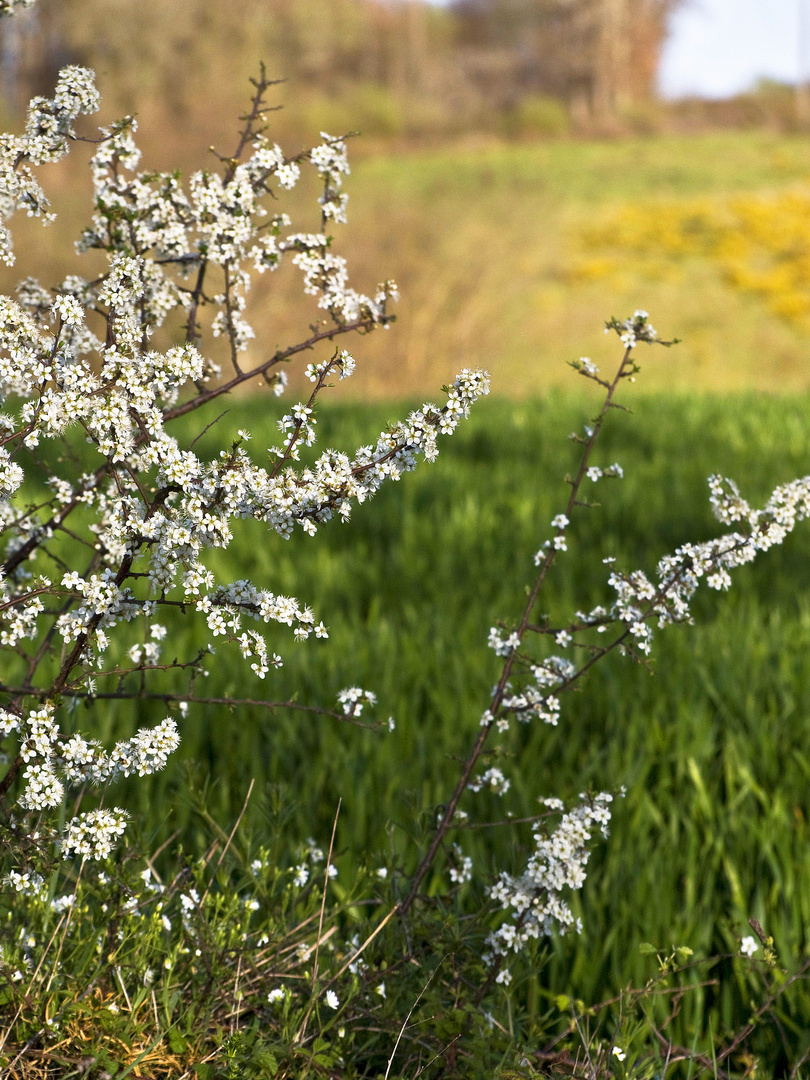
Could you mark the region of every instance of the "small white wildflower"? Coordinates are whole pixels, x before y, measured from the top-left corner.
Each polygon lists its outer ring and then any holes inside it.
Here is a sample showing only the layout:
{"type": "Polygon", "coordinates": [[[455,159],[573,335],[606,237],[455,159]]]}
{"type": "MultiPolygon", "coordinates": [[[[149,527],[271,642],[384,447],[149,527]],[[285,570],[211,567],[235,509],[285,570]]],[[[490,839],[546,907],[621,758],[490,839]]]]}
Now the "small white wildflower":
{"type": "Polygon", "coordinates": [[[747,936],[742,939],[740,950],[743,955],[750,957],[758,950],[759,946],[756,939],[752,936],[747,936]]]}
{"type": "Polygon", "coordinates": [[[328,990],[326,993],[325,999],[327,1006],[334,1010],[337,1010],[339,1006],[339,1000],[337,994],[332,990],[328,990]]]}
{"type": "Polygon", "coordinates": [[[301,888],[307,883],[309,875],[309,870],[305,864],[300,864],[295,869],[293,880],[294,886],[301,888]]]}

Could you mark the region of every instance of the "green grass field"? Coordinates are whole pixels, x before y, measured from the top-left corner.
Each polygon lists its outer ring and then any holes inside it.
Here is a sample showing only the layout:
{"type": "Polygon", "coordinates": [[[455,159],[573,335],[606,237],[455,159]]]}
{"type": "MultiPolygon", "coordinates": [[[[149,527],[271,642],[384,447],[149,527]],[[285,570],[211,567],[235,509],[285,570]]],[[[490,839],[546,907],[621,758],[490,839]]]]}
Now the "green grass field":
{"type": "MultiPolygon", "coordinates": [[[[327,841],[339,798],[343,800],[337,837],[341,882],[348,884],[359,861],[377,865],[416,857],[415,835],[449,793],[499,668],[485,641],[494,620],[516,616],[533,570],[532,557],[567,495],[562,476],[575,457],[566,435],[588,417],[593,400],[554,393],[534,403],[486,400],[445,446],[438,461],[384,490],[347,524],[286,542],[250,524],[219,566],[224,577],[248,576],[268,587],[306,599],[331,628],[331,641],[294,646],[284,628],[270,638],[286,665],[262,687],[226,648],[209,663],[210,675],[197,693],[268,696],[331,705],[339,688],[357,683],[379,694],[378,717],[397,719],[396,731],[380,735],[297,713],[192,708],[182,724],[183,744],[164,775],[131,784],[128,801],[151,847],[180,829],[164,860],[177,846],[203,844],[211,831],[189,791],[183,761],[205,782],[205,810],[227,830],[237,816],[252,778],[257,784],[240,833],[242,844],[270,844],[274,831],[327,841]]],[[[581,790],[626,787],[609,840],[598,845],[580,903],[585,933],[555,943],[540,982],[595,1000],[652,974],[640,942],[691,947],[698,955],[735,948],[732,930],[754,915],[775,938],[780,957],[789,968],[806,949],[810,894],[808,831],[810,763],[810,613],[806,524],[788,542],[739,572],[729,595],[710,593],[698,599],[696,626],[672,628],[657,639],[652,672],[615,656],[565,703],[559,728],[522,726],[503,737],[496,753],[514,785],[503,803],[518,818],[535,812],[538,796],[575,797],[581,790]]],[[[804,473],[808,456],[807,398],[660,396],[638,398],[633,416],[612,415],[596,460],[623,464],[625,480],[604,485],[605,506],[581,513],[572,530],[577,542],[557,566],[542,608],[561,617],[608,597],[603,557],[615,554],[621,567],[653,570],[658,558],[681,543],[718,534],[708,509],[705,476],[716,470],[736,478],[755,503],[777,484],[804,473]]],[[[511,827],[468,831],[460,839],[474,857],[479,890],[497,869],[519,867],[529,833],[511,827]]],[[[347,448],[366,441],[401,408],[344,406],[323,412],[323,440],[347,448]]],[[[221,424],[255,431],[254,449],[273,437],[268,407],[257,404],[230,412],[221,424]]],[[[504,815],[495,797],[469,795],[487,822],[504,815]]],[[[180,625],[169,634],[177,655],[190,655],[195,641],[180,625]]],[[[110,711],[101,737],[122,737],[120,713],[110,711]]],[[[735,991],[731,981],[718,999],[731,1009],[735,991]]],[[[663,352],[649,363],[678,363],[663,352]]]]}

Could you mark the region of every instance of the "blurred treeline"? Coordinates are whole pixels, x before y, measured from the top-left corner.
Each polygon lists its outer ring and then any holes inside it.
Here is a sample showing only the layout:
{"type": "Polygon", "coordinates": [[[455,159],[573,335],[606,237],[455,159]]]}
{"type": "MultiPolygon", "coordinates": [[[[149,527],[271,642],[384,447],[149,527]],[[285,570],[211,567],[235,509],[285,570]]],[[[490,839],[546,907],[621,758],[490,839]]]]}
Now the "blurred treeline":
{"type": "Polygon", "coordinates": [[[220,116],[230,131],[232,112],[244,101],[245,81],[263,60],[271,76],[289,80],[280,95],[286,107],[273,128],[296,136],[303,130],[361,128],[366,135],[443,138],[475,130],[509,135],[560,134],[572,127],[590,133],[616,129],[654,99],[654,79],[669,14],[679,0],[455,0],[444,8],[415,0],[232,0],[226,5],[203,0],[42,0],[31,10],[1,25],[2,104],[6,114],[19,112],[32,93],[51,91],[57,69],[67,62],[84,63],[98,71],[107,113],[135,112],[183,124],[188,135],[216,130],[220,116]]]}

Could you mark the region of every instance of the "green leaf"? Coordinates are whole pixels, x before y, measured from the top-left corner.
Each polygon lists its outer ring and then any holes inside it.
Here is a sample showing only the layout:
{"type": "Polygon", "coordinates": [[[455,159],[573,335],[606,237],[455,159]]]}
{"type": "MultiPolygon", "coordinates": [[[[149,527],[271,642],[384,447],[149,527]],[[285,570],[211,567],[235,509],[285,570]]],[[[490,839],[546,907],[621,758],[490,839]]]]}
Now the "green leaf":
{"type": "Polygon", "coordinates": [[[173,1053],[181,1053],[187,1049],[188,1045],[187,1041],[176,1028],[171,1028],[168,1033],[168,1039],[170,1047],[173,1053]]]}
{"type": "Polygon", "coordinates": [[[655,946],[647,942],[644,942],[639,945],[639,951],[641,955],[652,955],[657,953],[658,951],[655,946]]]}

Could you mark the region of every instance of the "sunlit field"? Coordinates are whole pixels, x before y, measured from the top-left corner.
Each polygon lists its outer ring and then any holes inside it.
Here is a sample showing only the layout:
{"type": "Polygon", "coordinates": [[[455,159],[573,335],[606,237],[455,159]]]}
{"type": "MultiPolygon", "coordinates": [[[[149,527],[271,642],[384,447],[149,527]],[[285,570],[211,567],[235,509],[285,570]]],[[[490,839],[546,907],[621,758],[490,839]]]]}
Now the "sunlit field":
{"type": "MultiPolygon", "coordinates": [[[[568,378],[562,360],[591,354],[598,363],[608,347],[593,334],[605,318],[645,307],[662,335],[683,338],[677,363],[663,362],[645,376],[647,388],[659,390],[803,390],[808,384],[808,327],[793,317],[791,279],[771,281],[766,294],[734,276],[706,245],[676,246],[659,226],[663,219],[688,219],[697,203],[721,219],[730,197],[787,201],[798,191],[797,219],[808,217],[806,179],[810,165],[810,145],[803,137],[751,132],[590,142],[507,143],[490,137],[444,149],[392,150],[361,137],[350,143],[349,223],[334,227],[335,250],[348,256],[352,282],[366,291],[388,276],[399,282],[398,325],[387,334],[353,346],[362,366],[344,392],[353,397],[424,396],[452,378],[459,366],[484,366],[492,371],[494,392],[517,398],[534,396],[568,378]],[[627,213],[637,224],[628,236],[627,213]]],[[[89,214],[89,181],[79,147],[68,161],[53,168],[55,197],[70,207],[44,235],[37,223],[22,223],[19,265],[2,275],[4,289],[34,269],[42,277],[42,245],[61,253],[56,273],[77,272],[69,248],[89,214]]],[[[251,298],[258,338],[250,354],[256,361],[306,334],[306,328],[321,315],[311,298],[302,297],[298,272],[290,265],[256,280],[251,298]]],[[[307,230],[319,227],[318,190],[305,184],[293,193],[294,226],[307,230]]],[[[144,165],[166,165],[167,147],[153,150],[146,117],[139,140],[145,148],[144,165]]],[[[210,153],[186,151],[185,168],[215,164],[210,153]]],[[[772,263],[785,255],[779,249],[764,252],[772,263]]]]}

